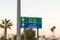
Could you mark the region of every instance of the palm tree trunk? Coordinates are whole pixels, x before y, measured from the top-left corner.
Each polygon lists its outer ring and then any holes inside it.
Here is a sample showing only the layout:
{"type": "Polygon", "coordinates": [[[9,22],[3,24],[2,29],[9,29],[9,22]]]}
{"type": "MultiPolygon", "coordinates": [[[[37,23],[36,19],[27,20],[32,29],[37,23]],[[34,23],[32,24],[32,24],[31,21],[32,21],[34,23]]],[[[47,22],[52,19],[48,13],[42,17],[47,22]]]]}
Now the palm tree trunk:
{"type": "Polygon", "coordinates": [[[7,40],[7,28],[5,27],[4,35],[5,39],[6,40],[7,40]]]}
{"type": "Polygon", "coordinates": [[[54,30],[53,32],[53,40],[54,40],[54,30]]]}

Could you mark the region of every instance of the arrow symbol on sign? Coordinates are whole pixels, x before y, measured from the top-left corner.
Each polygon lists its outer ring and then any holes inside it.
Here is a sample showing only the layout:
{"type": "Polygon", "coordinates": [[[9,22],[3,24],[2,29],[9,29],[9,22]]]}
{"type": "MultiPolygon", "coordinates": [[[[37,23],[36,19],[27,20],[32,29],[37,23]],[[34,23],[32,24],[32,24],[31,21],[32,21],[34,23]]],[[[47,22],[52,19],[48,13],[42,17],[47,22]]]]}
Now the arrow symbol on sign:
{"type": "Polygon", "coordinates": [[[22,23],[22,27],[24,27],[24,23],[22,23]]]}
{"type": "Polygon", "coordinates": [[[24,22],[24,18],[22,18],[23,23],[24,22]]]}

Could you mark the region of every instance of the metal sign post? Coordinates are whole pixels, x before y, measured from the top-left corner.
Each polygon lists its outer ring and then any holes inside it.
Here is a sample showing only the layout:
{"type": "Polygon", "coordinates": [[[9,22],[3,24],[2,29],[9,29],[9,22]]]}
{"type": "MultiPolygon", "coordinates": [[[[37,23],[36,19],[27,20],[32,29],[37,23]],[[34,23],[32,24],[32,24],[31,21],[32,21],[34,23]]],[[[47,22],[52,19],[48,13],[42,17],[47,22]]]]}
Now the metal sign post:
{"type": "Polygon", "coordinates": [[[39,40],[39,28],[37,28],[37,40],[39,40]]]}
{"type": "Polygon", "coordinates": [[[24,28],[24,40],[26,40],[26,28],[24,28]]]}
{"type": "Polygon", "coordinates": [[[20,31],[21,33],[20,26],[20,17],[21,13],[20,8],[21,7],[20,4],[20,0],[17,0],[17,40],[21,40],[20,35],[21,37],[20,31]]]}

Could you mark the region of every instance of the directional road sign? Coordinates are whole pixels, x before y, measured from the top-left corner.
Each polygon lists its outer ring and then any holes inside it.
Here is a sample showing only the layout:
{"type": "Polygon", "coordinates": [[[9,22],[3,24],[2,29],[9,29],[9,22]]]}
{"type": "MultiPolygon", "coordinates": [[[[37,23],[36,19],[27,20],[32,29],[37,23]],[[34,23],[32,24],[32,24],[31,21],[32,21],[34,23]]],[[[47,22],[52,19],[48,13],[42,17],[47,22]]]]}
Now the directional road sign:
{"type": "Polygon", "coordinates": [[[42,18],[38,18],[32,17],[21,17],[20,22],[23,23],[27,22],[38,23],[42,23],[42,18]]]}
{"type": "Polygon", "coordinates": [[[42,18],[30,17],[21,17],[20,22],[20,27],[23,28],[42,28],[42,18]]]}
{"type": "Polygon", "coordinates": [[[42,24],[40,23],[21,23],[20,26],[21,24],[21,28],[42,28],[42,24]]]}

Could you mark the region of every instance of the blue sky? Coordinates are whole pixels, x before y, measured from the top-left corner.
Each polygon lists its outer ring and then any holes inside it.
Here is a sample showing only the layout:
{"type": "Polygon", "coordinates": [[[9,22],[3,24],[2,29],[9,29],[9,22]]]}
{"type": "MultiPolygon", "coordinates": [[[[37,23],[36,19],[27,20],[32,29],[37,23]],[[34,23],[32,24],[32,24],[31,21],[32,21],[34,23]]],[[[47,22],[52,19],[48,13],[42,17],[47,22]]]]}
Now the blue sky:
{"type": "MultiPolygon", "coordinates": [[[[34,17],[42,17],[42,27],[44,28],[40,29],[39,30],[39,35],[46,35],[47,36],[52,35],[51,30],[50,32],[50,28],[52,28],[52,26],[56,26],[55,35],[60,36],[57,34],[60,34],[59,29],[60,31],[60,0],[21,0],[21,16],[34,17]]],[[[16,23],[17,17],[16,13],[17,15],[17,0],[0,0],[0,21],[1,23],[1,19],[8,18],[6,19],[11,19],[12,23],[13,21],[13,26],[11,30],[7,29],[9,30],[8,33],[11,33],[16,34],[16,25],[17,21],[16,23]]],[[[3,31],[3,30],[2,29],[2,31],[3,31]]],[[[1,33],[1,32],[0,31],[0,33],[1,33]]]]}

